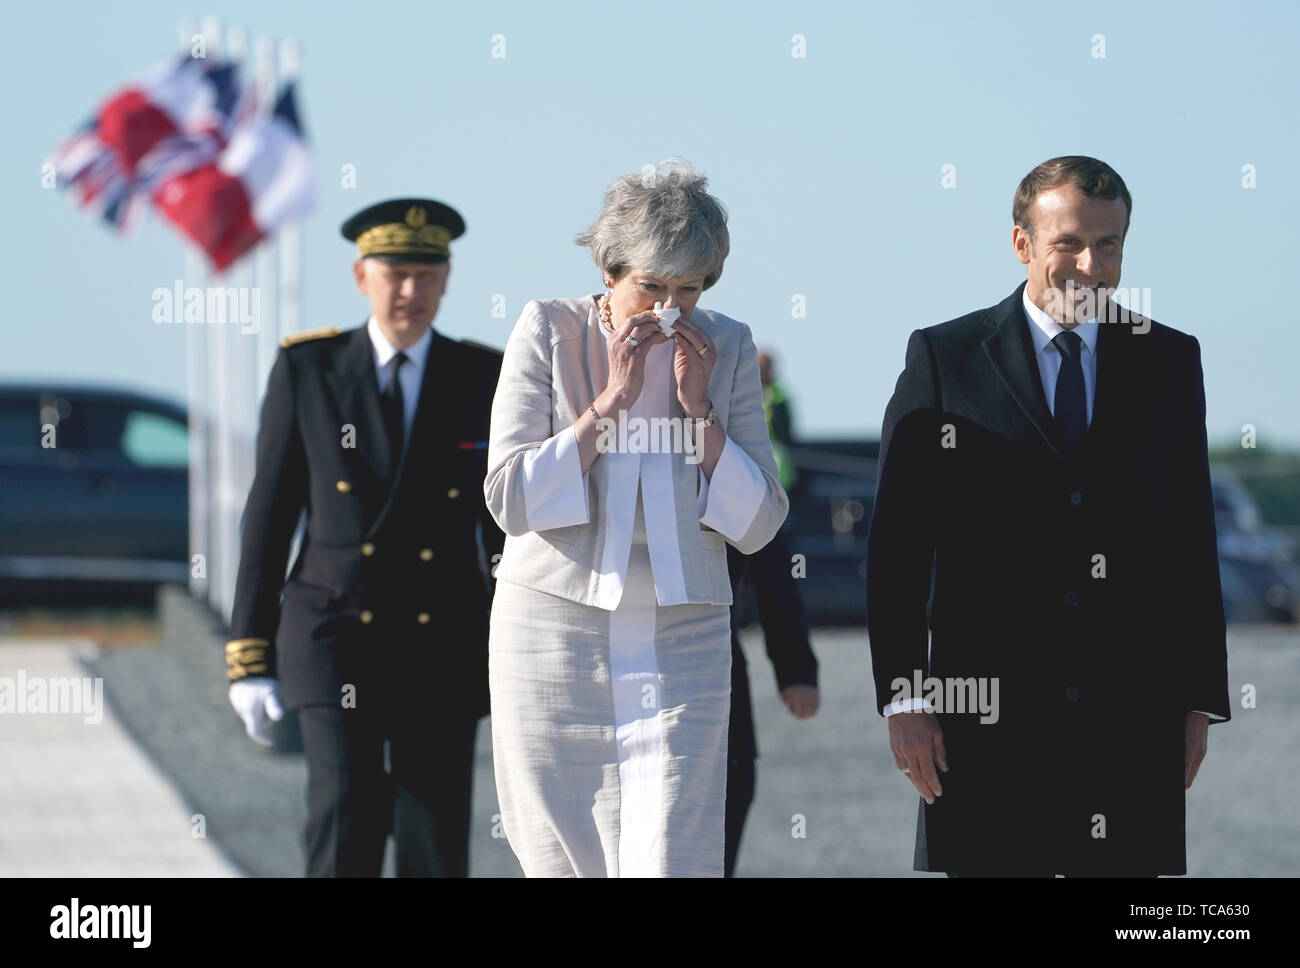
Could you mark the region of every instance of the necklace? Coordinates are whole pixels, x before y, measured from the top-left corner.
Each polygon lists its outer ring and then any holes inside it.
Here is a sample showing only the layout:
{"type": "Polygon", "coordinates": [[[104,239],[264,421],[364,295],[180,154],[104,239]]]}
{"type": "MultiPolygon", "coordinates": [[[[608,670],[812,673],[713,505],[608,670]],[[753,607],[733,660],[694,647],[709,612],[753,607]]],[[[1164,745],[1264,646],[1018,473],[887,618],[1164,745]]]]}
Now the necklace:
{"type": "Polygon", "coordinates": [[[598,314],[602,331],[607,335],[613,335],[615,331],[612,325],[612,310],[610,304],[610,295],[608,292],[599,298],[599,310],[598,314]]]}

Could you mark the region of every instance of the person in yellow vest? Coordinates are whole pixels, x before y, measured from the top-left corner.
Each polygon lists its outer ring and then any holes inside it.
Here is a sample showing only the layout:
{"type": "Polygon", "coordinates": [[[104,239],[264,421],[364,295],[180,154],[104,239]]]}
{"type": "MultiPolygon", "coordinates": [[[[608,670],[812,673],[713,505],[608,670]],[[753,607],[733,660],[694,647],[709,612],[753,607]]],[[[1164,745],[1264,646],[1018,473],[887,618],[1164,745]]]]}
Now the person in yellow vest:
{"type": "Polygon", "coordinates": [[[794,487],[798,479],[798,471],[788,449],[793,446],[792,418],[789,397],[783,386],[775,380],[775,366],[773,356],[768,351],[759,351],[758,363],[763,391],[763,405],[767,420],[767,424],[782,486],[788,492],[794,487]]]}

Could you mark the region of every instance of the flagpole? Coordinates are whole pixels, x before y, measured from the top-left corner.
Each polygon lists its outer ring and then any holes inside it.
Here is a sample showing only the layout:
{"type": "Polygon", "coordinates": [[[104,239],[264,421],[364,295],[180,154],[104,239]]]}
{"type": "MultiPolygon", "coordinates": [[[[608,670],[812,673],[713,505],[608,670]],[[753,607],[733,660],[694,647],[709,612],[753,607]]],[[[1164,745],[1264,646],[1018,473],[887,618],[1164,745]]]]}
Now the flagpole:
{"type": "MultiPolygon", "coordinates": [[[[278,349],[279,340],[283,326],[280,321],[279,304],[279,281],[277,277],[276,247],[279,243],[277,236],[272,236],[255,249],[256,267],[262,313],[262,327],[258,337],[257,387],[256,394],[260,394],[266,383],[278,349]]],[[[270,114],[274,107],[275,91],[275,46],[271,37],[263,36],[258,38],[256,45],[256,71],[255,78],[258,113],[264,116],[270,114]]]]}
{"type": "MultiPolygon", "coordinates": [[[[232,610],[235,572],[237,517],[238,511],[231,506],[235,503],[233,466],[235,446],[232,423],[232,356],[228,327],[205,319],[204,327],[208,352],[208,389],[212,415],[210,476],[213,502],[212,552],[209,559],[210,601],[227,622],[232,610]]],[[[202,30],[205,40],[205,53],[208,58],[219,58],[223,51],[223,26],[216,17],[208,16],[202,20],[202,30]]],[[[229,280],[228,271],[207,277],[208,286],[229,280]]]]}
{"type": "MultiPolygon", "coordinates": [[[[205,334],[187,326],[187,390],[189,466],[189,538],[190,572],[189,586],[191,595],[202,600],[209,599],[211,585],[208,578],[212,547],[212,524],[210,509],[208,423],[206,419],[207,377],[205,357],[205,334]]],[[[201,257],[189,243],[183,243],[183,274],[182,291],[199,282],[203,272],[201,257]]],[[[195,32],[195,22],[188,17],[178,21],[179,42],[183,52],[190,52],[195,32]]],[[[173,311],[183,314],[183,307],[177,306],[173,311]]]]}
{"type": "MultiPolygon", "coordinates": [[[[260,293],[256,304],[252,302],[257,284],[253,253],[248,253],[229,268],[229,279],[237,298],[227,301],[227,324],[220,327],[228,352],[228,396],[221,399],[228,409],[229,463],[226,475],[226,498],[227,540],[222,566],[224,586],[227,590],[222,610],[228,619],[232,611],[238,564],[240,539],[240,516],[253,480],[256,424],[258,361],[262,325],[260,293]],[[249,321],[244,320],[244,311],[249,310],[249,321]],[[255,304],[256,316],[251,312],[255,304]]],[[[225,59],[236,65],[242,77],[250,63],[247,35],[237,24],[226,29],[225,59]]]]}
{"type": "MultiPolygon", "coordinates": [[[[277,309],[280,332],[283,336],[301,330],[299,310],[300,284],[301,235],[298,220],[293,219],[281,226],[275,237],[279,258],[279,287],[277,293],[277,309]]],[[[279,46],[280,90],[295,82],[300,75],[301,63],[299,47],[294,39],[284,39],[279,46]]],[[[300,516],[293,538],[289,558],[290,566],[296,560],[306,533],[306,514],[300,516]]]]}
{"type": "MultiPolygon", "coordinates": [[[[301,233],[299,221],[295,219],[284,225],[279,235],[281,280],[280,297],[280,324],[282,333],[297,332],[300,328],[301,273],[301,233]]],[[[297,81],[301,73],[301,53],[297,42],[292,39],[285,39],[280,46],[281,82],[286,85],[297,81]]]]}

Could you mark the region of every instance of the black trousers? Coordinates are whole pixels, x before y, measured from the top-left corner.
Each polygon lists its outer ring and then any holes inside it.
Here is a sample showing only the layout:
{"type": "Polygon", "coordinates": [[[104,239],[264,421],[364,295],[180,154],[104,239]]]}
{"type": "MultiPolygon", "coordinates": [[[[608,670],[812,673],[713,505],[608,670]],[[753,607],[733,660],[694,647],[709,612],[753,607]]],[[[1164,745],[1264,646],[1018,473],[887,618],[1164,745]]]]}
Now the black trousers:
{"type": "Polygon", "coordinates": [[[748,757],[738,756],[729,759],[727,777],[725,810],[724,877],[733,877],[744,825],[755,794],[756,782],[756,760],[748,757]]]}
{"type": "Polygon", "coordinates": [[[477,720],[450,720],[391,726],[378,719],[335,706],[311,706],[299,710],[299,721],[308,769],[307,799],[308,815],[303,837],[307,876],[378,876],[381,872],[386,841],[390,831],[395,839],[397,876],[467,876],[473,760],[477,720]],[[390,769],[385,769],[385,744],[390,769]]]}

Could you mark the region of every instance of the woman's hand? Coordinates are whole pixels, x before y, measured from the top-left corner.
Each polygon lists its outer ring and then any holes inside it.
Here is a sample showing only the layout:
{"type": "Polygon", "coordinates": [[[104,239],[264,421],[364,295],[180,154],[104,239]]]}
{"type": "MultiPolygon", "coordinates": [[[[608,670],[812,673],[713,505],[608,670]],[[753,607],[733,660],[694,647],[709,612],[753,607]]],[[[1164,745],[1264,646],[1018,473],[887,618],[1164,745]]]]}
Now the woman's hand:
{"type": "MultiPolygon", "coordinates": [[[[606,337],[609,374],[607,384],[591,404],[602,420],[618,421],[620,412],[628,409],[637,401],[643,388],[645,359],[651,347],[667,341],[653,312],[644,312],[628,318],[612,335],[606,337]],[[640,342],[635,347],[625,342],[629,335],[640,342]]],[[[602,439],[595,417],[589,409],[580,415],[574,425],[582,473],[586,473],[601,451],[602,439]]]]}
{"type": "Polygon", "coordinates": [[[703,330],[683,315],[674,324],[676,331],[675,336],[674,369],[678,390],[678,399],[688,417],[699,418],[706,416],[710,403],[708,387],[710,377],[716,362],[716,352],[703,330]]]}
{"type": "Polygon", "coordinates": [[[606,387],[598,397],[597,409],[602,415],[617,419],[616,411],[629,408],[639,397],[643,387],[646,356],[651,348],[669,339],[663,335],[654,312],[644,312],[628,318],[607,341],[609,377],[606,387]],[[635,347],[625,341],[630,336],[640,341],[635,347]]]}

